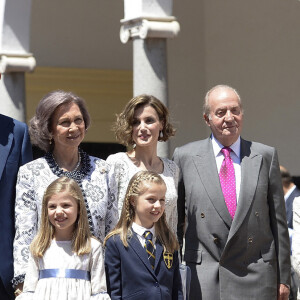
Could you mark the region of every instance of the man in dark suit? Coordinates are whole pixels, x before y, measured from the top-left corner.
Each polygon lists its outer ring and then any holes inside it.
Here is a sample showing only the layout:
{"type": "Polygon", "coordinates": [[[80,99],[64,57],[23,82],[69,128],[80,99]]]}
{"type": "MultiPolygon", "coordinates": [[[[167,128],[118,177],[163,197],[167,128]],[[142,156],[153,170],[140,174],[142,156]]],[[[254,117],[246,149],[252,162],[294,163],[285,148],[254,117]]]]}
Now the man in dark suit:
{"type": "MultiPolygon", "coordinates": [[[[290,241],[292,245],[293,223],[293,203],[295,198],[300,196],[300,192],[299,188],[295,185],[290,174],[286,168],[282,166],[280,166],[280,170],[282,181],[285,201],[286,209],[287,221],[289,233],[290,241]]],[[[290,295],[289,299],[292,300],[297,299],[297,293],[299,285],[299,280],[296,273],[294,271],[292,267],[291,272],[291,284],[290,295]]]]}
{"type": "Polygon", "coordinates": [[[240,135],[243,123],[243,111],[239,95],[232,87],[220,85],[211,89],[205,97],[204,118],[212,133],[208,139],[190,143],[174,150],[174,159],[181,170],[178,191],[178,234],[181,244],[185,237],[184,259],[192,272],[190,295],[191,300],[223,299],[227,300],[254,299],[288,299],[290,280],[290,249],[283,194],[276,150],[272,147],[242,139],[240,135]]]}
{"type": "Polygon", "coordinates": [[[31,146],[29,138],[27,125],[6,116],[0,114],[0,189],[0,239],[1,237],[0,246],[0,300],[14,299],[12,286],[10,281],[13,277],[13,250],[14,228],[14,215],[15,189],[18,169],[22,165],[32,160],[32,153],[31,146]]]}

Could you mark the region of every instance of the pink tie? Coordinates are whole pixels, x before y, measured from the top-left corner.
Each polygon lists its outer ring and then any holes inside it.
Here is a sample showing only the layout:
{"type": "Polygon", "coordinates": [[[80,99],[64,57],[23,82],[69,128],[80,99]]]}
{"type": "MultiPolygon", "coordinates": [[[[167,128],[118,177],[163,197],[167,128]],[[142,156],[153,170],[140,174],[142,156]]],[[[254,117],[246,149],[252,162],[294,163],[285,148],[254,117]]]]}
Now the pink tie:
{"type": "Polygon", "coordinates": [[[236,210],[236,192],[235,173],[233,164],[232,160],[230,156],[231,148],[230,148],[225,147],[221,150],[224,155],[224,159],[222,163],[219,175],[223,194],[228,210],[233,220],[236,210]]]}

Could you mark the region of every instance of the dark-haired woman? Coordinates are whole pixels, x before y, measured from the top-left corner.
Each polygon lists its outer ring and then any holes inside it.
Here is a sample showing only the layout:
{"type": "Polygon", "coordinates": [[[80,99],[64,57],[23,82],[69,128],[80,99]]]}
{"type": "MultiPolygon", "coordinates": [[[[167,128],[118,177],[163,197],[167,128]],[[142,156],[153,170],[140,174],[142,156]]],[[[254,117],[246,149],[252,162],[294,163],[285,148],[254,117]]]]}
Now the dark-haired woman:
{"type": "Polygon", "coordinates": [[[111,155],[107,158],[107,162],[110,166],[110,177],[116,182],[111,187],[118,200],[118,210],[120,216],[124,198],[129,181],[133,175],[142,170],[153,171],[161,175],[165,182],[167,187],[165,208],[167,224],[176,236],[178,219],[177,212],[177,188],[179,171],[177,166],[173,161],[166,158],[162,158],[157,155],[157,147],[158,141],[166,141],[176,133],[169,121],[169,114],[167,109],[163,103],[153,96],[149,95],[140,95],[130,100],[127,104],[122,112],[117,116],[117,120],[114,126],[116,138],[120,143],[133,148],[127,152],[122,152],[111,155]]]}

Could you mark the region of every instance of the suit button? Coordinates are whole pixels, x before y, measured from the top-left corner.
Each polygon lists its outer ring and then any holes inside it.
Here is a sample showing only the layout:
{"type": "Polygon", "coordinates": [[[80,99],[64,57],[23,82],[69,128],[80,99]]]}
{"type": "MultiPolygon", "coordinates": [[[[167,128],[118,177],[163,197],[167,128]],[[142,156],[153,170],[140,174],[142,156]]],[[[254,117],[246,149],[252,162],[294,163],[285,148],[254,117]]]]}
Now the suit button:
{"type": "Polygon", "coordinates": [[[219,240],[218,240],[217,236],[216,238],[215,236],[213,240],[215,244],[217,244],[219,240]]]}
{"type": "Polygon", "coordinates": [[[259,214],[256,210],[255,215],[257,218],[259,215],[259,214]]]}
{"type": "Polygon", "coordinates": [[[203,213],[201,213],[201,218],[205,218],[205,214],[203,213]]]}
{"type": "Polygon", "coordinates": [[[158,282],[155,282],[155,287],[159,287],[159,286],[158,282]]]}
{"type": "Polygon", "coordinates": [[[251,237],[248,238],[248,243],[252,243],[253,242],[253,238],[251,237]]]}

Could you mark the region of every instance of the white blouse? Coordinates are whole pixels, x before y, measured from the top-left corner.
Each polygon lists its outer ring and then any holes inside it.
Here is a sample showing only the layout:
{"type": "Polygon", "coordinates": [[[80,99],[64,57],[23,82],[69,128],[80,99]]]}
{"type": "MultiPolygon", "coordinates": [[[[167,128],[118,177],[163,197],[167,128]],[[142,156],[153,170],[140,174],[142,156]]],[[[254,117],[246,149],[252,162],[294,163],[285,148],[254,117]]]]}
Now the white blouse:
{"type": "MultiPolygon", "coordinates": [[[[118,201],[118,206],[119,216],[120,216],[128,184],[130,180],[140,169],[136,166],[125,152],[121,152],[109,156],[106,161],[110,165],[110,169],[109,174],[110,182],[114,182],[114,184],[111,184],[111,192],[115,194],[118,201]]],[[[166,158],[159,158],[162,160],[164,168],[163,173],[159,174],[165,182],[167,188],[165,205],[166,219],[167,223],[172,231],[177,237],[177,225],[178,221],[177,204],[177,200],[178,196],[177,192],[179,172],[179,169],[175,163],[175,162],[166,158]]]]}
{"type": "Polygon", "coordinates": [[[72,249],[71,241],[53,241],[42,258],[35,258],[30,255],[30,259],[27,268],[23,292],[15,299],[19,300],[69,300],[73,299],[80,300],[86,300],[90,299],[97,300],[109,300],[110,298],[107,292],[105,271],[103,257],[103,253],[101,245],[98,241],[92,238],[91,241],[92,251],[88,254],[78,256],[72,249]],[[60,277],[65,269],[80,270],[84,272],[90,272],[90,280],[60,277]],[[39,270],[59,269],[62,272],[58,272],[57,277],[43,278],[39,280],[39,270]]]}
{"type": "MultiPolygon", "coordinates": [[[[16,230],[14,242],[14,275],[13,284],[16,285],[24,280],[25,272],[29,258],[29,246],[37,232],[41,216],[42,201],[44,193],[49,184],[59,177],[64,176],[57,168],[53,167],[52,162],[43,157],[26,164],[19,169],[16,188],[15,219],[15,226],[16,230]]],[[[108,166],[104,160],[94,157],[88,156],[85,152],[82,161],[82,169],[81,179],[77,180],[85,198],[90,228],[93,234],[102,244],[105,237],[116,225],[118,218],[117,204],[114,197],[111,194],[108,187],[108,166]]]]}

